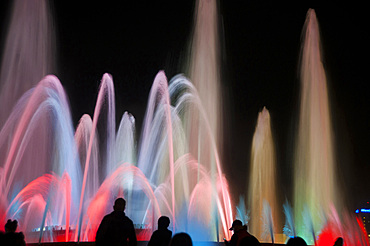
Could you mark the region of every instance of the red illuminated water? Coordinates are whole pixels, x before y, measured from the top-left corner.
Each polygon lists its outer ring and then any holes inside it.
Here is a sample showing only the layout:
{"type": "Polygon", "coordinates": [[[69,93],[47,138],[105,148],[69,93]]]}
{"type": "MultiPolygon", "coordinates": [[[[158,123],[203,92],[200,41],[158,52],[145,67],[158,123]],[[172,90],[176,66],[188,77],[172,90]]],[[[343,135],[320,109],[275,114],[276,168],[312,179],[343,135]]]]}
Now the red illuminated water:
{"type": "MultiPolygon", "coordinates": [[[[125,197],[128,201],[126,212],[136,225],[141,240],[148,240],[159,216],[166,215],[171,218],[172,231],[186,231],[192,234],[193,240],[207,240],[214,241],[224,237],[230,238],[229,227],[233,219],[231,200],[226,179],[223,174],[217,147],[218,130],[212,117],[218,112],[209,113],[208,105],[203,97],[204,89],[199,89],[183,76],[178,76],[169,82],[164,72],[160,71],[154,79],[149,98],[140,141],[136,146],[134,117],[128,113],[124,113],[116,133],[114,81],[110,74],[103,74],[93,116],[83,115],[75,130],[72,125],[70,107],[62,85],[58,78],[47,74],[43,67],[33,69],[42,74],[40,83],[21,84],[25,87],[25,92],[15,105],[1,131],[0,150],[4,158],[0,178],[1,198],[0,202],[1,228],[7,218],[18,219],[20,230],[25,232],[27,242],[50,241],[93,241],[99,224],[104,215],[111,211],[114,200],[119,196],[125,197]],[[188,127],[191,125],[203,133],[199,136],[193,135],[188,127]],[[198,123],[193,125],[195,115],[198,123]],[[196,149],[198,153],[189,151],[196,149]],[[204,190],[208,191],[205,198],[204,190]]],[[[216,15],[216,6],[213,2],[199,1],[200,18],[211,11],[216,15]]],[[[209,73],[207,78],[196,79],[199,86],[207,79],[207,85],[212,87],[213,74],[209,73]]],[[[17,2],[15,6],[15,14],[29,5],[17,2]]],[[[217,60],[211,59],[208,65],[211,70],[216,71],[217,60]]],[[[205,26],[195,32],[195,39],[201,38],[205,26]]],[[[12,25],[10,29],[16,33],[25,31],[12,25]]],[[[47,1],[40,1],[45,8],[43,14],[47,15],[47,1]]],[[[2,69],[2,76],[11,75],[10,71],[2,69]]],[[[200,42],[198,48],[202,49],[208,43],[200,42]]],[[[216,39],[215,35],[210,34],[207,39],[216,39]]],[[[216,26],[213,19],[205,21],[216,26]]],[[[25,44],[24,49],[32,49],[32,42],[29,47],[25,44]]],[[[1,80],[2,84],[8,85],[7,80],[1,80]]],[[[30,54],[25,57],[31,59],[35,56],[30,54]]],[[[43,20],[36,22],[43,26],[43,20]]],[[[201,58],[194,58],[196,64],[201,58]]],[[[22,13],[17,18],[25,18],[22,13]]],[[[203,71],[192,71],[195,74],[203,71]]]]}
{"type": "MultiPolygon", "coordinates": [[[[103,74],[93,116],[82,115],[76,129],[72,123],[69,103],[61,81],[55,75],[48,75],[51,65],[48,59],[52,54],[52,47],[49,41],[54,39],[49,29],[49,13],[46,1],[30,1],[15,1],[15,5],[1,70],[1,90],[0,99],[3,106],[0,112],[1,125],[0,138],[0,228],[4,227],[5,221],[10,218],[19,220],[19,229],[25,233],[27,242],[68,241],[94,241],[95,234],[103,216],[111,211],[114,200],[118,197],[124,197],[128,200],[126,213],[134,222],[140,240],[148,240],[160,216],[165,215],[171,218],[172,232],[187,231],[195,241],[218,241],[231,238],[230,227],[234,218],[233,213],[235,209],[223,170],[221,147],[223,121],[219,53],[218,11],[216,1],[197,0],[194,31],[188,66],[189,78],[179,74],[169,81],[164,71],[159,71],[153,80],[140,137],[136,139],[135,117],[125,111],[116,132],[116,110],[113,75],[103,74]],[[29,29],[34,27],[39,31],[30,33],[29,29]],[[36,40],[43,40],[42,45],[36,40]]],[[[292,233],[319,245],[332,244],[336,237],[343,237],[346,245],[369,245],[366,233],[360,220],[347,211],[338,197],[335,180],[335,157],[325,74],[322,64],[318,27],[315,12],[309,9],[304,29],[305,35],[302,51],[302,100],[298,131],[295,170],[294,212],[286,208],[286,217],[292,233]]],[[[252,213],[249,229],[263,241],[274,241],[277,235],[282,233],[276,190],[276,172],[275,153],[269,112],[264,108],[259,116],[253,140],[250,183],[246,189],[249,194],[248,208],[252,213]]]]}

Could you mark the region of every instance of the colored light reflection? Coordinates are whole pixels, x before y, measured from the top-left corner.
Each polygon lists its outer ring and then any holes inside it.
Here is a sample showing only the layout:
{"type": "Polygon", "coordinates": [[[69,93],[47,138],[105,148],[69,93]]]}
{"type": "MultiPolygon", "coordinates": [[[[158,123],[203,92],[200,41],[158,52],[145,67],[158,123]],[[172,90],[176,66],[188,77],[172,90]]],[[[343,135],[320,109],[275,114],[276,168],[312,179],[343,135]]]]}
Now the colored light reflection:
{"type": "MultiPolygon", "coordinates": [[[[31,50],[38,54],[46,53],[31,41],[30,32],[38,23],[42,26],[50,21],[37,20],[39,16],[48,15],[47,8],[41,14],[33,11],[43,9],[32,3],[47,4],[48,1],[15,1],[14,19],[22,23],[9,26],[9,30],[18,35],[10,35],[6,51],[15,51],[5,56],[2,70],[1,77],[10,77],[9,81],[0,81],[7,86],[14,86],[16,81],[11,74],[15,73],[25,87],[26,92],[14,107],[9,116],[1,113],[4,106],[0,110],[0,121],[7,120],[0,131],[0,164],[0,192],[0,228],[4,228],[4,222],[9,218],[19,220],[19,230],[26,232],[27,243],[57,241],[94,241],[95,233],[103,216],[111,211],[114,200],[119,196],[127,198],[126,214],[136,223],[148,225],[137,238],[147,241],[151,233],[156,227],[158,216],[165,215],[170,217],[173,233],[180,231],[192,232],[193,239],[215,241],[224,237],[229,240],[232,234],[228,229],[233,221],[232,206],[227,181],[222,170],[221,156],[217,153],[221,134],[221,105],[214,106],[220,101],[219,80],[219,60],[210,55],[219,51],[218,32],[210,34],[209,30],[218,30],[216,1],[197,1],[196,22],[192,47],[194,55],[190,63],[192,82],[180,74],[169,82],[164,72],[160,71],[154,79],[147,106],[140,141],[136,140],[135,119],[127,112],[123,115],[116,133],[116,110],[113,77],[107,73],[103,75],[93,116],[83,114],[75,130],[71,118],[70,107],[62,84],[55,75],[45,76],[45,68],[39,69],[32,66],[35,60],[35,56],[25,57],[15,45],[20,38],[24,47],[20,50],[31,50]],[[27,73],[20,77],[20,72],[37,71],[42,74],[37,79],[27,73]],[[26,82],[31,80],[40,83],[26,86],[26,82]],[[16,69],[12,61],[25,66],[16,69]],[[23,34],[16,26],[25,26],[23,34]],[[33,23],[32,29],[23,23],[33,23]],[[204,190],[208,191],[206,199],[203,194],[204,190]],[[46,229],[64,227],[66,231],[59,229],[46,229]],[[36,18],[33,22],[28,18],[36,18]],[[63,231],[62,236],[56,234],[63,231]],[[32,238],[27,233],[33,233],[32,238]]],[[[39,41],[46,40],[49,34],[45,32],[45,37],[35,37],[41,47],[45,46],[39,41]]]]}

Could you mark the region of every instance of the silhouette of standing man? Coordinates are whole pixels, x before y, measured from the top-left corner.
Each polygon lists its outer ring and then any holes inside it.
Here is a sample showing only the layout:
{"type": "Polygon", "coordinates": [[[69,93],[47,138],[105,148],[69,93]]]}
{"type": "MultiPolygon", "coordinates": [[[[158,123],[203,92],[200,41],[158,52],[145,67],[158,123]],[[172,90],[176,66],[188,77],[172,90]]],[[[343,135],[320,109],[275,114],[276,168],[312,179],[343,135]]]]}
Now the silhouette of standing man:
{"type": "Polygon", "coordinates": [[[158,230],[154,231],[147,246],[168,246],[171,240],[172,235],[172,231],[171,231],[167,229],[170,223],[170,221],[169,217],[165,216],[161,216],[158,220],[158,230]]]}
{"type": "Polygon", "coordinates": [[[96,234],[96,246],[105,245],[136,246],[137,244],[136,234],[132,220],[127,217],[124,212],[126,204],[126,201],[122,198],[118,198],[115,202],[113,207],[114,211],[104,217],[100,225],[96,234]]]}
{"type": "Polygon", "coordinates": [[[242,221],[238,220],[234,220],[232,224],[232,228],[228,229],[234,231],[234,234],[232,236],[230,241],[225,241],[225,245],[228,246],[240,246],[245,245],[252,246],[256,246],[260,245],[260,243],[257,238],[256,238],[247,231],[247,226],[243,225],[242,221]]]}

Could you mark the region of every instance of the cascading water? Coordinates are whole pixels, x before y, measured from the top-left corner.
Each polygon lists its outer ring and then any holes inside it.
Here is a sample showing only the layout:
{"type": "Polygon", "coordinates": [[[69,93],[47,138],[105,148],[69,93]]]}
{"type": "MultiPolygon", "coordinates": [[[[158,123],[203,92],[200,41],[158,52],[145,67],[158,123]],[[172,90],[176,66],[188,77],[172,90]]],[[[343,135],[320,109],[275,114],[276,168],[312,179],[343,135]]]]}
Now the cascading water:
{"type": "MultiPolygon", "coordinates": [[[[123,114],[116,133],[116,110],[113,77],[107,73],[103,75],[93,117],[84,114],[74,130],[68,100],[61,83],[56,76],[49,75],[51,66],[49,58],[53,55],[49,41],[53,39],[48,27],[49,19],[46,1],[15,1],[14,12],[3,58],[1,73],[1,101],[3,106],[1,112],[0,151],[1,155],[0,182],[0,228],[4,227],[5,220],[10,218],[19,220],[19,229],[25,232],[27,242],[50,241],[93,241],[98,226],[103,216],[110,211],[115,197],[122,196],[128,199],[126,211],[136,224],[139,240],[148,239],[160,215],[166,215],[171,218],[171,227],[174,232],[187,231],[195,241],[202,240],[216,241],[224,237],[230,239],[229,229],[233,218],[233,208],[227,182],[223,173],[219,149],[222,143],[222,122],[217,7],[215,1],[198,0],[196,9],[195,26],[191,46],[191,57],[188,67],[191,80],[181,75],[176,76],[168,83],[165,73],[161,70],[155,78],[150,92],[140,140],[135,139],[135,118],[127,112],[123,114]],[[36,32],[27,33],[35,23],[40,24],[36,32]],[[20,90],[11,92],[15,83],[20,90]]],[[[295,235],[303,236],[309,242],[324,245],[336,236],[343,236],[347,245],[369,245],[368,240],[362,230],[361,223],[346,210],[337,197],[335,178],[335,163],[325,73],[322,65],[317,21],[314,11],[309,10],[305,26],[305,40],[302,50],[302,98],[295,168],[296,187],[294,192],[295,200],[292,208],[285,206],[290,231],[295,235]]],[[[253,141],[249,208],[251,212],[251,231],[264,241],[263,235],[266,230],[254,223],[265,221],[271,241],[278,241],[275,236],[279,231],[279,210],[276,200],[277,191],[270,189],[276,185],[274,148],[271,133],[269,112],[265,109],[260,113],[253,141]]],[[[247,212],[240,211],[240,218],[247,219],[247,212]]]]}
{"type": "MultiPolygon", "coordinates": [[[[2,137],[0,144],[1,150],[5,157],[1,170],[0,182],[1,194],[0,212],[2,224],[9,218],[18,219],[19,229],[25,232],[27,242],[48,241],[92,241],[102,217],[111,210],[114,199],[119,196],[125,196],[128,200],[126,211],[137,225],[139,239],[148,239],[160,215],[170,216],[172,231],[188,231],[195,240],[207,240],[214,241],[224,237],[230,238],[229,227],[232,221],[232,208],[227,182],[222,172],[220,158],[218,152],[217,128],[212,117],[219,114],[213,111],[210,115],[209,107],[213,104],[204,103],[205,100],[218,101],[209,96],[199,96],[197,88],[185,76],[177,76],[168,83],[164,72],[159,72],[154,80],[149,98],[140,141],[136,144],[135,135],[135,118],[126,112],[123,116],[116,134],[115,101],[113,78],[108,74],[103,75],[93,117],[84,114],[74,132],[67,97],[59,80],[54,76],[46,76],[34,88],[27,91],[13,109],[0,133],[2,137]],[[199,133],[194,135],[192,129],[198,129],[199,133]],[[193,123],[195,115],[197,123],[193,123]]],[[[200,16],[211,12],[216,15],[214,2],[198,1],[200,16]]],[[[209,43],[215,43],[216,34],[206,34],[205,41],[199,43],[198,49],[203,50],[209,43]]],[[[210,73],[206,76],[195,76],[199,86],[203,80],[210,83],[218,77],[210,73]]],[[[204,39],[202,29],[195,31],[195,39],[204,39]]],[[[201,57],[195,57],[192,62],[200,64],[208,52],[201,57]]],[[[209,62],[211,70],[216,71],[214,63],[209,62]]],[[[24,4],[19,3],[15,8],[25,8],[24,4]]],[[[2,80],[2,85],[7,86],[10,82],[2,80]]],[[[214,26],[214,19],[206,22],[214,26]]],[[[201,73],[195,69],[192,74],[201,73]]],[[[204,21],[200,17],[200,24],[204,21]]],[[[217,50],[215,44],[212,49],[217,50]]]]}

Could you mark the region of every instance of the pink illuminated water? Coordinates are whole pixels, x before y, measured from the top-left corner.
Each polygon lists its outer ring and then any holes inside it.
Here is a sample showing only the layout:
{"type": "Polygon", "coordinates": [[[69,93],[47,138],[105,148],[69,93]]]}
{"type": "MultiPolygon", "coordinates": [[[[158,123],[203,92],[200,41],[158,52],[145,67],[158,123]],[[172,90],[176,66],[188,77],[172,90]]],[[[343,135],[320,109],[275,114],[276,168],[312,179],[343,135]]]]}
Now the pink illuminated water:
{"type": "MultiPolygon", "coordinates": [[[[52,241],[93,241],[101,219],[112,210],[112,204],[117,197],[125,197],[127,201],[126,213],[134,222],[140,240],[148,240],[160,216],[165,215],[171,218],[170,228],[175,232],[187,231],[195,241],[218,241],[231,238],[230,227],[234,218],[233,212],[235,208],[223,170],[222,155],[222,132],[223,122],[221,83],[220,75],[218,11],[216,1],[200,0],[196,2],[194,29],[187,66],[189,77],[178,75],[168,81],[164,71],[159,71],[155,77],[150,91],[140,139],[136,139],[135,117],[126,111],[122,116],[116,129],[116,110],[113,75],[103,73],[93,116],[82,115],[77,126],[73,126],[68,99],[61,82],[55,75],[49,75],[52,65],[49,58],[53,55],[51,42],[50,21],[47,1],[20,1],[16,0],[2,64],[0,79],[1,86],[0,101],[4,106],[0,111],[0,155],[0,229],[8,218],[18,219],[19,229],[25,233],[27,242],[52,241]]],[[[294,171],[295,184],[293,210],[288,205],[285,212],[294,233],[317,245],[326,245],[339,236],[343,237],[347,245],[370,245],[361,222],[346,209],[338,197],[335,169],[335,154],[325,73],[322,63],[318,25],[314,11],[309,9],[304,29],[304,41],[302,49],[301,86],[301,103],[294,171]]],[[[276,172],[275,152],[269,112],[264,108],[259,115],[254,135],[250,167],[250,182],[246,190],[249,196],[247,209],[251,212],[250,229],[261,241],[281,242],[275,237],[283,231],[280,224],[283,210],[278,206],[276,172]]]]}
{"type": "Polygon", "coordinates": [[[2,63],[0,74],[0,103],[2,106],[0,109],[0,126],[2,127],[9,116],[18,99],[28,90],[35,85],[46,75],[53,72],[54,66],[54,43],[53,22],[50,13],[50,9],[48,1],[29,0],[29,1],[16,0],[12,2],[13,6],[13,13],[11,18],[4,49],[2,52],[2,63]]]}
{"type": "MultiPolygon", "coordinates": [[[[229,228],[233,218],[231,200],[227,182],[222,171],[218,147],[218,130],[212,117],[218,113],[209,114],[206,98],[199,96],[205,90],[200,88],[203,82],[212,87],[213,75],[198,78],[196,87],[185,76],[177,76],[169,82],[164,72],[160,71],[154,79],[148,102],[141,138],[138,142],[135,138],[135,118],[125,111],[116,133],[114,81],[112,75],[103,74],[93,116],[83,115],[74,130],[67,97],[59,78],[47,74],[47,69],[41,66],[31,70],[41,75],[35,83],[33,76],[23,77],[25,90],[14,96],[17,104],[6,97],[1,98],[15,105],[1,130],[0,149],[3,157],[0,175],[1,198],[0,203],[1,228],[7,218],[18,219],[20,230],[25,232],[27,242],[50,241],[93,241],[99,224],[104,215],[112,210],[112,205],[116,197],[123,196],[128,200],[126,212],[137,225],[139,239],[148,240],[161,214],[170,217],[173,232],[184,231],[190,232],[194,240],[216,240],[231,237],[229,228]],[[201,132],[194,135],[190,125],[201,132]],[[197,123],[192,124],[196,115],[197,123]]],[[[46,1],[21,3],[17,1],[13,12],[21,22],[29,18],[43,26],[50,22],[38,17],[49,14],[46,7],[42,14],[32,12],[33,7],[38,10],[48,5],[46,1]],[[17,13],[27,7],[32,14],[17,13]]],[[[205,39],[211,41],[217,37],[213,34],[205,34],[204,29],[211,25],[217,28],[214,19],[200,21],[209,23],[194,32],[194,40],[205,39]]],[[[200,17],[211,11],[216,15],[216,4],[208,1],[199,1],[198,6],[202,11],[197,12],[200,17]]],[[[2,77],[12,76],[18,61],[8,59],[2,70],[2,77]]],[[[17,28],[12,25],[10,30],[15,33],[14,42],[25,39],[22,35],[33,37],[27,30],[17,28]]],[[[19,53],[19,49],[31,50],[34,45],[26,42],[21,48],[15,45],[12,57],[19,53]]],[[[48,44],[41,44],[36,53],[51,55],[48,44]]],[[[35,59],[34,53],[18,57],[23,65],[31,64],[26,59],[35,59]]],[[[216,71],[218,60],[212,59],[207,62],[210,69],[216,71]]],[[[202,50],[208,43],[194,41],[194,46],[202,50]]],[[[202,57],[195,57],[192,62],[199,64],[204,62],[202,57]]],[[[9,80],[2,79],[3,88],[10,86],[9,80]]],[[[194,71],[194,75],[203,71],[194,71]]]]}

